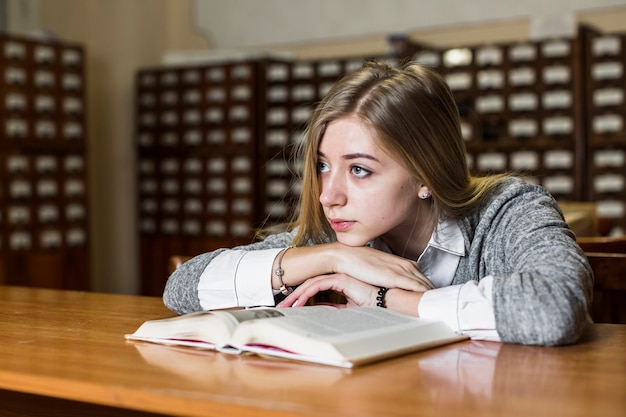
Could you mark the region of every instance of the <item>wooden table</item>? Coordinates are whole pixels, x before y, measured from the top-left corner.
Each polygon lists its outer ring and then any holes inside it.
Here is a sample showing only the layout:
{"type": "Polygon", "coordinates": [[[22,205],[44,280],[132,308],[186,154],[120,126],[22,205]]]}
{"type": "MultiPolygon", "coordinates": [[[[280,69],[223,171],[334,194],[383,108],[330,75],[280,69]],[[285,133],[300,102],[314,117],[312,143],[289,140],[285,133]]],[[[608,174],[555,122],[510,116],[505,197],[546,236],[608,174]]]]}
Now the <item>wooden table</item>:
{"type": "Polygon", "coordinates": [[[578,345],[550,348],[467,341],[351,370],[173,348],[125,341],[122,335],[133,331],[145,320],[172,315],[157,298],[9,287],[0,287],[0,408],[2,416],[143,416],[152,413],[185,416],[414,416],[604,416],[626,416],[626,325],[592,325],[578,345]]]}

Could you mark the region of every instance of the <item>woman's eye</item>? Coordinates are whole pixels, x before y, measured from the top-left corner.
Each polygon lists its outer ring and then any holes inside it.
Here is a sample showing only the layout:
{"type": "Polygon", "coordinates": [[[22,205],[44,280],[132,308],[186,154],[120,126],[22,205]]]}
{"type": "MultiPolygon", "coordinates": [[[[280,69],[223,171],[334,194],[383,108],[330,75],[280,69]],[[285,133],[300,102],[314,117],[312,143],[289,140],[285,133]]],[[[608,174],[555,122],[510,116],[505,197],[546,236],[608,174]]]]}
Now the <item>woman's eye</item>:
{"type": "Polygon", "coordinates": [[[317,172],[320,173],[327,172],[329,168],[328,169],[328,165],[324,162],[317,162],[317,172]]]}
{"type": "Polygon", "coordinates": [[[353,175],[354,175],[359,178],[364,178],[370,175],[371,171],[359,166],[353,166],[351,169],[353,175]]]}

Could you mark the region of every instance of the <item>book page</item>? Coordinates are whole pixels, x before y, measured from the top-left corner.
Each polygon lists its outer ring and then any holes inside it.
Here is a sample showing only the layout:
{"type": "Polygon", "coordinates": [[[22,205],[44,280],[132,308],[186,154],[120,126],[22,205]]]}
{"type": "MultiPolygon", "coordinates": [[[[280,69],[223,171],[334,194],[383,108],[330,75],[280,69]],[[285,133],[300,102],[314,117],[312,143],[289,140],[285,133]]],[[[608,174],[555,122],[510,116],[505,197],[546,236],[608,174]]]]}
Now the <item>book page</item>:
{"type": "Polygon", "coordinates": [[[467,338],[456,334],[444,323],[430,320],[411,317],[376,307],[360,307],[344,309],[322,306],[283,309],[285,316],[267,320],[253,320],[240,324],[233,334],[230,344],[244,351],[252,351],[256,353],[342,366],[349,366],[426,348],[467,338]]]}
{"type": "Polygon", "coordinates": [[[269,307],[257,307],[259,308],[203,311],[162,319],[149,320],[145,322],[132,334],[125,335],[126,340],[139,340],[162,344],[188,346],[209,349],[221,349],[234,353],[238,353],[236,349],[232,350],[229,346],[230,337],[237,325],[246,321],[285,316],[278,309],[269,307]]]}
{"type": "Polygon", "coordinates": [[[225,310],[203,311],[162,319],[149,320],[145,322],[132,334],[124,335],[127,340],[139,340],[163,344],[188,346],[209,349],[221,349],[234,353],[238,353],[236,349],[232,350],[229,346],[230,337],[237,325],[246,321],[285,316],[278,309],[267,307],[257,307],[259,308],[225,310]]]}
{"type": "Polygon", "coordinates": [[[307,307],[280,309],[286,317],[300,317],[298,322],[306,331],[321,337],[327,337],[335,335],[342,335],[364,331],[373,331],[401,324],[414,323],[415,319],[409,316],[401,315],[391,311],[377,307],[370,307],[350,308],[340,309],[328,306],[307,306],[307,307]]]}
{"type": "Polygon", "coordinates": [[[232,333],[238,323],[228,312],[199,312],[163,319],[149,320],[145,322],[132,334],[125,335],[126,340],[138,340],[171,345],[182,345],[210,349],[215,349],[228,345],[232,333]]]}
{"type": "Polygon", "coordinates": [[[267,307],[256,307],[254,308],[232,310],[227,310],[213,311],[212,314],[228,317],[229,321],[236,325],[245,321],[251,320],[278,317],[282,317],[285,315],[281,313],[282,309],[267,307]]]}

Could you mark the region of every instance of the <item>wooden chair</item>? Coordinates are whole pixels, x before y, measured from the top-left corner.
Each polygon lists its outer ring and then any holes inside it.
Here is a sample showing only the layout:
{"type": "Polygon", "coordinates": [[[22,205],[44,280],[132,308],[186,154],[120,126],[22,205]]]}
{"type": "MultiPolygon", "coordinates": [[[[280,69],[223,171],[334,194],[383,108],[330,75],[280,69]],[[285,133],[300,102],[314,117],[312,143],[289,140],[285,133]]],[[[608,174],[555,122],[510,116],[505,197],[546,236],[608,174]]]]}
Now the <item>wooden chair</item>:
{"type": "Polygon", "coordinates": [[[594,274],[594,290],[593,301],[590,310],[590,314],[594,322],[626,324],[626,253],[590,252],[585,252],[594,274]]]}
{"type": "Polygon", "coordinates": [[[168,268],[168,275],[170,275],[183,263],[191,259],[191,256],[176,255],[169,257],[168,268]]]}
{"type": "Polygon", "coordinates": [[[586,254],[593,271],[595,279],[594,288],[594,295],[590,313],[593,321],[600,322],[626,324],[626,235],[611,237],[601,236],[577,237],[577,242],[586,254]]]}
{"type": "Polygon", "coordinates": [[[595,252],[626,253],[626,234],[621,236],[608,237],[606,236],[577,237],[577,242],[585,252],[595,252]]]}

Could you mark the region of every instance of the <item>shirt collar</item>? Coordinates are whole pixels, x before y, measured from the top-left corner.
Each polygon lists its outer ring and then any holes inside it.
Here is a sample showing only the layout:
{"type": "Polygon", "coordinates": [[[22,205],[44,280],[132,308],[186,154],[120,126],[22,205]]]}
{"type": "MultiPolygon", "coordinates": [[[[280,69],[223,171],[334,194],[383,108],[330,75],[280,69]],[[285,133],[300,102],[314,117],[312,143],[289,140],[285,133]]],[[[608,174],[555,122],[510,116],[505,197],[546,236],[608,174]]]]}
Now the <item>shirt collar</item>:
{"type": "MultiPolygon", "coordinates": [[[[460,228],[457,222],[453,220],[440,220],[427,245],[427,248],[432,247],[457,256],[465,256],[465,248],[464,239],[460,228]]],[[[368,246],[391,253],[391,249],[384,243],[380,237],[378,237],[367,244],[368,246]]]]}
{"type": "Polygon", "coordinates": [[[458,256],[465,256],[465,245],[463,236],[460,228],[457,222],[453,220],[440,220],[435,231],[430,238],[428,245],[433,247],[458,256]]]}

